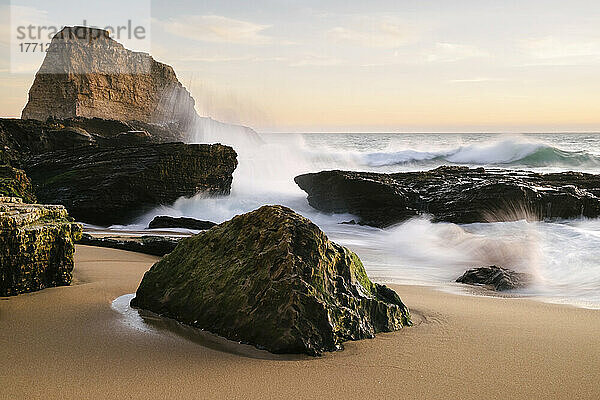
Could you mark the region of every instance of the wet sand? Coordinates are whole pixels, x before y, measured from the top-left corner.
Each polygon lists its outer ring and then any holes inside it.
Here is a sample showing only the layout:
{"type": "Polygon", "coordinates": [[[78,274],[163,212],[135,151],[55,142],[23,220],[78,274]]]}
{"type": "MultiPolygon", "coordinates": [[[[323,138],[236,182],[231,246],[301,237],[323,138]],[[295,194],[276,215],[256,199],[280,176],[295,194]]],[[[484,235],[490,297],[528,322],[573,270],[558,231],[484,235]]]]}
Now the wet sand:
{"type": "Polygon", "coordinates": [[[158,258],[119,250],[78,246],[74,285],[0,300],[0,399],[62,399],[163,398],[168,399],[213,398],[384,398],[431,399],[439,398],[482,399],[600,399],[600,311],[589,310],[519,299],[461,296],[422,287],[393,286],[413,313],[415,326],[396,333],[378,335],[377,339],[348,343],[344,351],[328,354],[321,358],[297,357],[270,359],[270,355],[251,351],[227,342],[203,343],[203,337],[194,339],[193,333],[158,323],[143,329],[112,308],[111,303],[118,297],[135,291],[143,274],[158,258]]]}

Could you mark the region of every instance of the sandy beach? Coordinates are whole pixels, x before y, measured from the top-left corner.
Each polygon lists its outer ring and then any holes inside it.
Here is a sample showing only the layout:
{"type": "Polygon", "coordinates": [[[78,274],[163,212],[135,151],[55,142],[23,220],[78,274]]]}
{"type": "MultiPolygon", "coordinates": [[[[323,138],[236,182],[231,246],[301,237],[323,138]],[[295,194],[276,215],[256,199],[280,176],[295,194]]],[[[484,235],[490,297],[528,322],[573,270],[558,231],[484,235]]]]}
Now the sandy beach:
{"type": "Polygon", "coordinates": [[[391,398],[432,399],[436,398],[489,399],[596,399],[600,397],[600,341],[600,312],[527,300],[453,295],[423,287],[393,286],[412,311],[415,326],[396,333],[378,335],[377,339],[347,343],[345,350],[314,359],[305,356],[269,359],[269,355],[256,351],[244,355],[236,354],[236,345],[231,345],[231,351],[223,351],[216,346],[206,346],[176,331],[159,328],[144,331],[131,324],[110,305],[118,297],[135,291],[143,274],[158,258],[117,250],[78,246],[76,255],[75,282],[71,287],[54,288],[0,300],[0,399],[117,398],[328,398],[391,398]]]}

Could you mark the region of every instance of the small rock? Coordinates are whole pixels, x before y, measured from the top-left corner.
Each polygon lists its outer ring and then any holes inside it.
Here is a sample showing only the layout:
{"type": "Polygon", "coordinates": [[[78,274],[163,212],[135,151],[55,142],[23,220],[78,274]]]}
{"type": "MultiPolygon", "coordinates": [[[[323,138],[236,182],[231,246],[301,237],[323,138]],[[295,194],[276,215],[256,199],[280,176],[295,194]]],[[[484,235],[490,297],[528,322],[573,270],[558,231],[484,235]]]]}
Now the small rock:
{"type": "Polygon", "coordinates": [[[529,274],[516,272],[511,270],[495,266],[488,266],[468,270],[460,277],[455,282],[473,285],[483,285],[498,291],[502,291],[516,289],[528,286],[532,280],[532,276],[529,274]]]}

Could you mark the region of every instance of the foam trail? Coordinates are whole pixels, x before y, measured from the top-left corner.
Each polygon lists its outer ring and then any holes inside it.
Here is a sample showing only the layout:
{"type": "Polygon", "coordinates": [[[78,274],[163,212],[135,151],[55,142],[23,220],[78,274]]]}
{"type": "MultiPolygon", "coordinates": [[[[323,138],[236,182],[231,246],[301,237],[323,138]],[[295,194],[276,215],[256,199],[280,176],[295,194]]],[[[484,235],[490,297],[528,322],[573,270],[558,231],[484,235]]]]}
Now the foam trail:
{"type": "Polygon", "coordinates": [[[349,136],[340,142],[326,137],[317,143],[308,143],[303,135],[264,136],[262,142],[248,141],[242,136],[220,137],[222,131],[207,136],[207,141],[232,144],[238,153],[239,167],[235,170],[231,196],[207,197],[201,195],[179,199],[175,204],[156,209],[139,220],[136,229],[144,228],[155,215],[185,216],[220,222],[267,204],[283,204],[308,217],[326,232],[331,239],[356,251],[363,261],[370,275],[377,280],[404,283],[446,284],[453,281],[468,268],[493,264],[533,274],[535,278],[535,286],[520,293],[547,297],[551,301],[562,301],[589,307],[600,305],[600,268],[596,265],[600,255],[600,221],[569,222],[564,224],[520,221],[474,224],[462,226],[443,223],[432,223],[426,219],[415,219],[385,230],[361,226],[340,225],[339,223],[353,218],[349,215],[328,215],[320,213],[308,206],[305,193],[296,186],[292,179],[298,174],[336,168],[341,169],[383,171],[403,171],[413,169],[425,169],[447,163],[517,167],[527,163],[539,167],[554,162],[592,165],[597,162],[596,155],[579,150],[563,150],[546,142],[517,136],[488,138],[465,144],[447,141],[436,149],[431,142],[427,150],[418,150],[422,136],[407,143],[403,137],[389,139],[385,144],[369,145],[370,138],[349,136]]]}

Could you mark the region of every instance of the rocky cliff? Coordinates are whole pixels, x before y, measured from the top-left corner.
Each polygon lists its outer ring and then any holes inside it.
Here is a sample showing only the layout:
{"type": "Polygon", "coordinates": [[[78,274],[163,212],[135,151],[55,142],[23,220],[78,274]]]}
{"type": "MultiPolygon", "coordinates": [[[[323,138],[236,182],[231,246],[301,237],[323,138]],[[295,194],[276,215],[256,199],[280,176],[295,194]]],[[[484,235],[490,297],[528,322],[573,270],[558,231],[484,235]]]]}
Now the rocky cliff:
{"type": "Polygon", "coordinates": [[[410,324],[410,316],[408,310],[393,290],[370,281],[358,256],[351,251],[330,241],[321,230],[307,219],[282,206],[264,206],[257,210],[234,218],[194,237],[181,240],[175,250],[152,267],[145,275],[132,302],[135,307],[147,309],[233,340],[249,343],[276,353],[304,353],[315,355],[340,349],[344,341],[371,338],[378,332],[389,332],[410,324]]]}
{"type": "Polygon", "coordinates": [[[47,287],[69,285],[72,278],[74,246],[74,241],[78,239],[81,233],[81,225],[72,223],[64,207],[60,206],[50,206],[22,203],[21,199],[15,198],[1,197],[0,205],[0,296],[9,296],[39,290],[47,287]]]}
{"type": "Polygon", "coordinates": [[[134,217],[159,205],[172,203],[179,198],[185,196],[190,197],[200,192],[223,195],[229,194],[232,181],[232,174],[237,165],[236,154],[231,147],[220,145],[189,145],[181,143],[166,143],[162,144],[144,144],[104,148],[95,146],[45,153],[29,158],[24,168],[34,184],[39,201],[64,205],[72,216],[78,220],[100,225],[108,225],[128,222],[134,217]]]}
{"type": "Polygon", "coordinates": [[[37,73],[29,94],[28,102],[22,113],[22,118],[45,121],[49,118],[64,119],[78,117],[93,118],[156,125],[155,129],[146,129],[169,135],[166,139],[203,141],[216,126],[225,127],[225,135],[246,136],[258,139],[258,135],[252,129],[235,125],[223,124],[199,117],[195,109],[195,101],[178,79],[172,67],[156,61],[148,54],[129,50],[111,38],[107,31],[86,27],[65,27],[52,40],[42,65],[37,73]]]}
{"type": "Polygon", "coordinates": [[[386,227],[421,214],[431,214],[434,221],[444,221],[458,223],[506,221],[525,219],[574,218],[583,216],[593,218],[600,216],[600,175],[571,172],[544,174],[526,171],[471,169],[464,167],[440,167],[431,171],[390,174],[344,171],[326,171],[301,175],[295,178],[296,183],[308,194],[308,202],[312,207],[325,212],[354,214],[360,218],[359,223],[380,227],[386,227]]]}

